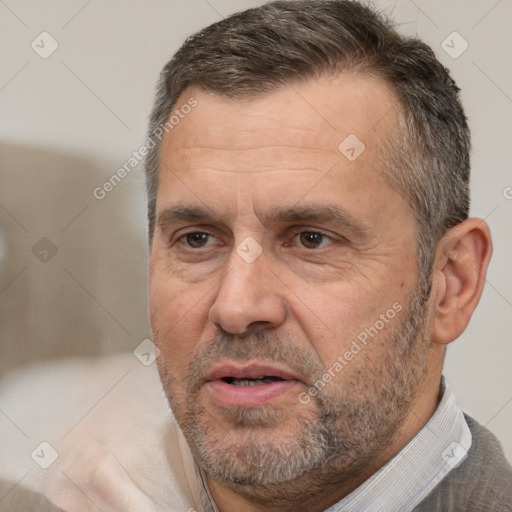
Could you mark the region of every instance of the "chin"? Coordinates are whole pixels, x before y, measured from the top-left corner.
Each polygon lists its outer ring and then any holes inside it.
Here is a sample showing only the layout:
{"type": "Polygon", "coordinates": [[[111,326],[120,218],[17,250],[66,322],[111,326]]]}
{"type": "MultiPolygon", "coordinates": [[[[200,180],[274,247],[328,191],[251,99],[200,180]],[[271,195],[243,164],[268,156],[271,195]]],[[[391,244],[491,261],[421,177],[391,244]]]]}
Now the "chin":
{"type": "Polygon", "coordinates": [[[329,434],[315,418],[304,418],[305,413],[310,417],[312,412],[304,410],[299,418],[297,411],[269,406],[254,408],[226,408],[215,407],[210,411],[196,403],[192,410],[188,410],[184,417],[177,419],[196,460],[205,472],[217,480],[235,485],[248,486],[264,486],[294,480],[322,464],[334,447],[329,434]]]}

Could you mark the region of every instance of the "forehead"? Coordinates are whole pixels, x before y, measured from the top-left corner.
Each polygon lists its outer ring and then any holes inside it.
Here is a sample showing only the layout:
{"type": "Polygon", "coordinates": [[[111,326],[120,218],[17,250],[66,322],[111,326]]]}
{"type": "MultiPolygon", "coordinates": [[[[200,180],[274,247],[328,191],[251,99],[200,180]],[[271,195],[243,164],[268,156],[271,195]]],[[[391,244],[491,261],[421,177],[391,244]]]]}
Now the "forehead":
{"type": "Polygon", "coordinates": [[[387,83],[380,79],[364,75],[343,73],[333,76],[325,76],[302,82],[290,83],[271,92],[255,97],[232,99],[191,87],[183,92],[176,105],[178,110],[193,96],[198,103],[190,114],[181,118],[179,124],[165,138],[164,145],[174,152],[193,147],[200,148],[205,140],[220,149],[240,150],[277,145],[301,146],[304,150],[308,149],[338,153],[339,144],[350,134],[356,135],[370,151],[382,147],[382,141],[389,136],[397,121],[398,99],[387,83]]]}
{"type": "MultiPolygon", "coordinates": [[[[398,100],[385,81],[371,77],[351,74],[342,74],[298,83],[291,83],[267,94],[247,99],[228,98],[194,88],[184,91],[174,110],[178,111],[193,98],[197,105],[184,114],[163,141],[160,165],[160,182],[156,209],[185,198],[190,202],[215,202],[214,196],[223,207],[236,206],[240,210],[240,203],[250,202],[257,206],[279,201],[283,191],[289,194],[288,203],[299,200],[307,192],[308,200],[328,193],[330,203],[342,187],[344,196],[365,193],[370,201],[378,198],[372,188],[381,187],[378,199],[383,200],[382,187],[387,187],[381,173],[386,157],[384,149],[398,118],[398,100]]],[[[401,201],[397,193],[395,199],[401,201]]]]}

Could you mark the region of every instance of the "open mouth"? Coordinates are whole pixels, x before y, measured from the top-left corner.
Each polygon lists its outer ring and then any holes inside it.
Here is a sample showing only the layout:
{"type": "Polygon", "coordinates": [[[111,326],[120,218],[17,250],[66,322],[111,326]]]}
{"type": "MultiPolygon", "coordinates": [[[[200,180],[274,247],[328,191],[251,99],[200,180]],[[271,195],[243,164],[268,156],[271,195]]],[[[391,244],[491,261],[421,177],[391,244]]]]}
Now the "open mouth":
{"type": "Polygon", "coordinates": [[[212,368],[205,376],[205,385],[207,392],[213,401],[227,407],[258,407],[272,403],[280,397],[293,392],[298,392],[302,383],[299,377],[290,370],[271,363],[256,361],[244,362],[226,361],[212,368]]]}
{"type": "Polygon", "coordinates": [[[256,378],[245,378],[225,377],[220,379],[230,385],[242,387],[255,386],[272,383],[272,382],[283,381],[284,379],[274,376],[264,376],[256,378]]]}

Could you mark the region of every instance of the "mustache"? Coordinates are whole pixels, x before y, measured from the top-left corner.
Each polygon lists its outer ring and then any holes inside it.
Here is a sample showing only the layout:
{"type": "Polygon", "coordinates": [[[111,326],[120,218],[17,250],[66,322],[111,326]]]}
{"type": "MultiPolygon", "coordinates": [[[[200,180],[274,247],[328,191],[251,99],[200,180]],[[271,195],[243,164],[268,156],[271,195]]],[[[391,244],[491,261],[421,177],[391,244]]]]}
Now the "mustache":
{"type": "Polygon", "coordinates": [[[239,362],[255,360],[278,363],[289,368],[300,377],[305,383],[312,384],[322,375],[325,369],[316,353],[299,347],[286,337],[280,336],[267,332],[260,332],[244,335],[235,335],[222,331],[202,347],[189,365],[185,374],[185,381],[188,392],[193,392],[203,384],[205,376],[217,362],[227,359],[239,362]]]}

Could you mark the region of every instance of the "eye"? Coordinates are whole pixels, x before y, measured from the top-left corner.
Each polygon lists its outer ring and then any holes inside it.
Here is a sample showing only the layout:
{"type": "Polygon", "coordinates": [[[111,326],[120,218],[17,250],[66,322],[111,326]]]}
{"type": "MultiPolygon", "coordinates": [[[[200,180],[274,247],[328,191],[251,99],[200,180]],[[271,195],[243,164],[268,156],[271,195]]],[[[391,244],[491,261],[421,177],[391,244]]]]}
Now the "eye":
{"type": "Polygon", "coordinates": [[[303,231],[294,236],[297,241],[298,239],[298,244],[302,246],[307,249],[319,249],[327,246],[333,243],[332,238],[320,232],[312,231],[303,231]]]}
{"type": "Polygon", "coordinates": [[[211,235],[207,233],[203,232],[192,232],[182,236],[183,243],[187,246],[191,248],[197,249],[205,247],[214,244],[217,239],[211,235]]]}

